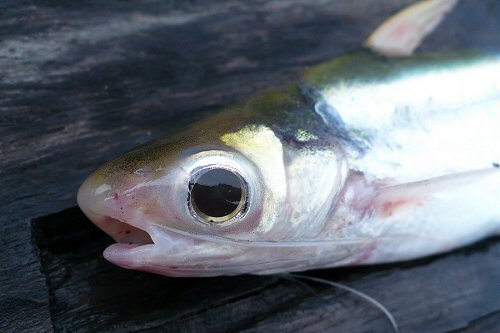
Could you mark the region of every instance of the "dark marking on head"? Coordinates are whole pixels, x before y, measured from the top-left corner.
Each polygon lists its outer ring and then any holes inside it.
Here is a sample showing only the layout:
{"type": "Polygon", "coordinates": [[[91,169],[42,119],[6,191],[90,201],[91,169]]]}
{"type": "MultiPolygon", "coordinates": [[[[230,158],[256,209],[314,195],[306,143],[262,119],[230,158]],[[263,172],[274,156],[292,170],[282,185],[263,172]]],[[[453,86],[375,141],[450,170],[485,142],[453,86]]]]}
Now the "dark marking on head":
{"type": "Polygon", "coordinates": [[[351,146],[362,153],[367,150],[367,145],[361,140],[348,131],[342,118],[336,109],[325,101],[319,91],[313,86],[305,82],[301,82],[300,87],[303,97],[312,110],[312,113],[316,115],[327,129],[325,132],[337,141],[340,141],[351,146]]]}
{"type": "Polygon", "coordinates": [[[492,166],[495,168],[500,168],[500,163],[499,162],[495,162],[491,164],[493,165],[492,166]]]}
{"type": "Polygon", "coordinates": [[[345,143],[353,147],[358,151],[362,152],[367,150],[367,145],[361,140],[353,135],[347,128],[345,124],[337,110],[332,106],[327,103],[323,100],[320,100],[314,104],[314,111],[321,116],[321,117],[326,124],[331,127],[333,132],[336,137],[345,143]]]}

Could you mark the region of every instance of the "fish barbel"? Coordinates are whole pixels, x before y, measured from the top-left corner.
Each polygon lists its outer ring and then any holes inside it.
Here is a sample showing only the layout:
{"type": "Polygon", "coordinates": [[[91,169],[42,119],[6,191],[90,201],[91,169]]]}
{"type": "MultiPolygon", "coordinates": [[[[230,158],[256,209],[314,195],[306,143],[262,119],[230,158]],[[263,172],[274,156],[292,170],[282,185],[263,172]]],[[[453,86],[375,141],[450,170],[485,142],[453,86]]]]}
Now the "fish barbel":
{"type": "Polygon", "coordinates": [[[105,249],[104,257],[119,266],[173,276],[205,276],[288,272],[337,266],[395,262],[443,252],[500,232],[500,55],[474,53],[402,56],[411,53],[418,43],[453,5],[451,0],[432,0],[392,18],[368,42],[370,49],[338,58],[305,71],[298,82],[262,92],[241,103],[235,104],[172,135],[139,147],[103,165],[82,184],[78,194],[79,206],[93,222],[118,242],[105,249]],[[432,6],[433,26],[425,31],[412,32],[401,41],[386,37],[387,32],[419,15],[431,15],[426,6],[432,6]]]}

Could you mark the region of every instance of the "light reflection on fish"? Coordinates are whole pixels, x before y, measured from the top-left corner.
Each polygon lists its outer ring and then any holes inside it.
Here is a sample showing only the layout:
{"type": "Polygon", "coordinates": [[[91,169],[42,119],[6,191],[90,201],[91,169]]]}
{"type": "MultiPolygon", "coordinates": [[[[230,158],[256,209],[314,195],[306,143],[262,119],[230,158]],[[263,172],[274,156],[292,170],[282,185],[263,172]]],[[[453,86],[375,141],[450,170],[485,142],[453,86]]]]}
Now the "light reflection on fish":
{"type": "Polygon", "coordinates": [[[368,43],[376,53],[367,50],[335,59],[306,71],[299,82],[262,92],[244,102],[231,106],[168,137],[137,148],[105,164],[85,181],[78,194],[78,201],[85,214],[98,226],[118,242],[105,249],[104,256],[116,265],[172,276],[208,276],[250,273],[267,274],[337,266],[391,262],[410,259],[443,252],[500,232],[500,138],[500,56],[474,53],[396,57],[411,53],[418,43],[440,20],[456,1],[432,0],[401,13],[385,23],[368,43]],[[434,16],[433,27],[424,31],[411,31],[395,38],[383,35],[407,23],[423,15],[434,16]]]}

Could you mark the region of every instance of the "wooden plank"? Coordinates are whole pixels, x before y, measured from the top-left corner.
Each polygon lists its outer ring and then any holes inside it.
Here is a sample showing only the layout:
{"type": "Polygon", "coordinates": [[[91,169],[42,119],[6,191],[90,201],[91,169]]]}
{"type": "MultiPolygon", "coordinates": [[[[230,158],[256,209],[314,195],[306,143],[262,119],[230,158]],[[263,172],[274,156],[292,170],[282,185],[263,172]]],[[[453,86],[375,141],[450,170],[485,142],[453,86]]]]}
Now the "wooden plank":
{"type": "MultiPolygon", "coordinates": [[[[103,261],[100,254],[109,240],[91,225],[74,206],[77,187],[90,171],[113,156],[215,111],[220,107],[250,95],[256,90],[282,83],[294,78],[299,70],[355,49],[384,18],[412,1],[376,0],[324,1],[172,1],[146,0],[130,2],[89,0],[72,3],[65,1],[23,1],[5,0],[0,5],[0,209],[0,332],[86,331],[253,331],[276,330],[308,331],[329,330],[387,331],[389,327],[383,316],[369,305],[350,295],[317,285],[314,296],[302,285],[274,277],[244,277],[204,279],[170,279],[139,272],[125,271],[103,261]]],[[[374,296],[391,310],[405,331],[486,331],[500,328],[500,269],[499,260],[500,242],[498,238],[441,257],[399,265],[322,271],[313,274],[344,282],[374,296]]],[[[500,50],[500,3],[494,0],[462,1],[435,34],[430,37],[419,51],[424,52],[475,48],[500,50]]]]}

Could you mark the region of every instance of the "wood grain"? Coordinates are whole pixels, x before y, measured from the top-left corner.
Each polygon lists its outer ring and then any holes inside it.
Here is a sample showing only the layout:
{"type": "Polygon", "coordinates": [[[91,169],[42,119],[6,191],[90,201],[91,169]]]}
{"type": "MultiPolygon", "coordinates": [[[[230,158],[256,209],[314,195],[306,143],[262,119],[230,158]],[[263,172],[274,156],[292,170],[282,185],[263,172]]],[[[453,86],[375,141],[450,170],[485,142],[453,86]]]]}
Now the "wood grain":
{"type": "MultiPolygon", "coordinates": [[[[264,1],[164,1],[156,0],[122,1],[3,0],[0,5],[0,138],[0,332],[146,332],[299,331],[303,332],[336,331],[387,332],[391,327],[378,311],[355,296],[313,284],[314,294],[306,286],[276,277],[247,276],[205,279],[173,279],[120,269],[102,260],[101,252],[111,241],[96,229],[75,206],[75,197],[79,184],[96,166],[136,145],[158,137],[268,86],[278,85],[293,79],[301,69],[356,49],[382,20],[412,1],[347,0],[337,1],[274,0],[264,1]]],[[[374,296],[393,313],[404,332],[484,332],[500,330],[500,239],[494,238],[447,255],[398,265],[316,271],[308,273],[342,282],[374,296]]],[[[428,38],[418,52],[431,52],[469,49],[500,50],[500,4],[497,0],[462,1],[437,31],[428,38]]]]}

